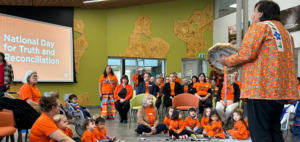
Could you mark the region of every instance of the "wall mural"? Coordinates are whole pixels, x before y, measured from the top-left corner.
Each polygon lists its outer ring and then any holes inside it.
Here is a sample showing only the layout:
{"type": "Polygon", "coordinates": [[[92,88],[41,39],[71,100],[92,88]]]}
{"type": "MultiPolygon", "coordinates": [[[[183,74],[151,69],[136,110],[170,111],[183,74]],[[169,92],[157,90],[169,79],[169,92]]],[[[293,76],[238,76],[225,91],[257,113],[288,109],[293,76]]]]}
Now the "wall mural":
{"type": "Polygon", "coordinates": [[[174,31],[178,38],[186,42],[186,50],[187,48],[186,58],[191,58],[195,57],[198,53],[198,52],[207,48],[207,44],[203,37],[203,35],[204,31],[209,30],[213,30],[213,4],[209,4],[204,10],[195,10],[190,18],[186,21],[176,21],[174,24],[174,31]]]}
{"type": "Polygon", "coordinates": [[[116,56],[129,57],[134,57],[153,58],[164,58],[168,52],[169,50],[169,45],[167,42],[160,38],[153,38],[151,34],[151,27],[152,21],[149,17],[145,16],[139,16],[134,25],[134,29],[132,34],[130,35],[129,40],[129,46],[126,50],[126,51],[119,54],[116,56]],[[150,40],[144,41],[143,42],[142,36],[143,35],[149,39],[150,40]]]}
{"type": "Polygon", "coordinates": [[[76,73],[79,73],[80,64],[80,60],[86,49],[87,47],[88,49],[88,42],[84,33],[84,24],[83,20],[78,19],[74,19],[74,34],[80,34],[80,37],[74,39],[74,49],[75,69],[76,73]]]}

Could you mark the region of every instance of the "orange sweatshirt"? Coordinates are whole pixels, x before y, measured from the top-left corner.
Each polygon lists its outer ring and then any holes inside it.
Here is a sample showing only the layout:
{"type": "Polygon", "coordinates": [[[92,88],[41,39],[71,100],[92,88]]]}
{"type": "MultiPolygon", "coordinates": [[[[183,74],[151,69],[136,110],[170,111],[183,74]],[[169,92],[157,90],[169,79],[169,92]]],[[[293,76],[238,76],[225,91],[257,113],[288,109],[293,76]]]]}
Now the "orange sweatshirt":
{"type": "Polygon", "coordinates": [[[250,134],[247,128],[243,122],[241,121],[237,121],[239,122],[235,122],[234,125],[233,129],[232,130],[228,130],[228,133],[230,133],[234,139],[247,139],[250,135],[250,134]]]}
{"type": "Polygon", "coordinates": [[[201,127],[204,128],[205,128],[209,120],[209,117],[202,117],[201,122],[201,127]]]}
{"type": "Polygon", "coordinates": [[[169,128],[169,130],[173,130],[174,132],[179,133],[184,130],[184,123],[182,119],[178,119],[180,120],[171,120],[169,128]]]}
{"type": "Polygon", "coordinates": [[[86,130],[83,135],[81,139],[82,142],[96,142],[95,136],[94,138],[92,134],[93,134],[93,132],[86,130]]]}
{"type": "Polygon", "coordinates": [[[106,138],[106,128],[104,128],[101,130],[100,131],[97,127],[93,132],[93,136],[97,141],[98,139],[98,141],[106,138]]]}
{"type": "MultiPolygon", "coordinates": [[[[67,129],[61,130],[63,133],[71,138],[73,137],[73,130],[71,129],[65,128],[67,129]]],[[[51,142],[57,142],[57,141],[51,138],[50,141],[51,142]]]]}
{"type": "Polygon", "coordinates": [[[164,119],[163,124],[168,125],[166,126],[170,126],[171,118],[168,118],[167,115],[164,119]]]}
{"type": "Polygon", "coordinates": [[[210,124],[207,124],[204,130],[205,131],[207,132],[206,135],[212,137],[220,137],[224,139],[225,139],[225,135],[223,133],[222,122],[219,120],[215,122],[211,122],[211,126],[210,124]]]}
{"type": "Polygon", "coordinates": [[[188,116],[188,118],[187,116],[184,122],[184,127],[188,127],[193,131],[195,127],[196,127],[200,128],[200,123],[198,118],[197,117],[193,118],[192,118],[188,116]]]}

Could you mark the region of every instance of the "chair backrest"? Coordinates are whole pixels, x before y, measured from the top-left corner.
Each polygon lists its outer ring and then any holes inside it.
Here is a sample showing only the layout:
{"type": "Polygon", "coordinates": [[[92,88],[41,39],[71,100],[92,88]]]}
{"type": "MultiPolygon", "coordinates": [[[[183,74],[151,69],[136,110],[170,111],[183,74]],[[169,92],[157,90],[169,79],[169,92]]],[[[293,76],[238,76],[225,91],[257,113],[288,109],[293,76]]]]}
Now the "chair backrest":
{"type": "Polygon", "coordinates": [[[0,127],[8,126],[15,127],[15,124],[13,112],[9,110],[4,110],[6,111],[0,111],[0,127]]]}
{"type": "Polygon", "coordinates": [[[174,97],[172,101],[173,107],[176,108],[178,106],[186,106],[195,107],[197,110],[198,106],[199,100],[195,95],[187,93],[184,93],[180,94],[174,97]]]}
{"type": "MultiPolygon", "coordinates": [[[[139,94],[135,96],[130,100],[131,109],[133,107],[141,106],[141,104],[143,100],[146,95],[150,95],[148,94],[139,94]]],[[[153,98],[153,105],[155,106],[156,99],[152,94],[153,98]]]]}

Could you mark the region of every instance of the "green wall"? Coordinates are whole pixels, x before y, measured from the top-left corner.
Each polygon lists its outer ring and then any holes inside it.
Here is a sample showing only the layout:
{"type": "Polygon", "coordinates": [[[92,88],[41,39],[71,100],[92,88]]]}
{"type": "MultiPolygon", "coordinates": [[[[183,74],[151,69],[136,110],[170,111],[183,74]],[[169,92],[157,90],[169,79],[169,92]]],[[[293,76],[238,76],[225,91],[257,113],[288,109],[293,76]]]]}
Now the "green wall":
{"type": "MultiPolygon", "coordinates": [[[[186,53],[185,42],[176,37],[174,30],[174,22],[179,21],[188,20],[194,10],[202,10],[209,4],[213,2],[213,0],[177,0],[175,1],[131,7],[107,10],[101,10],[81,9],[75,8],[74,13],[74,18],[81,19],[84,21],[84,31],[88,42],[88,46],[80,61],[80,71],[76,75],[78,83],[39,83],[38,88],[40,89],[41,93],[54,90],[59,92],[60,94],[73,93],[80,95],[85,93],[89,94],[92,104],[97,105],[99,104],[98,83],[100,77],[107,63],[107,56],[115,56],[124,51],[129,45],[128,39],[133,30],[134,23],[138,17],[144,15],[150,17],[152,20],[151,33],[153,37],[161,38],[170,44],[170,49],[166,57],[167,62],[166,71],[167,75],[172,72],[181,72],[181,59],[184,58],[186,53]]],[[[212,31],[204,31],[204,38],[207,43],[207,47],[212,47],[213,38],[212,31]]],[[[207,53],[207,50],[198,53],[207,53]]],[[[79,36],[76,33],[75,38],[79,36]]]]}

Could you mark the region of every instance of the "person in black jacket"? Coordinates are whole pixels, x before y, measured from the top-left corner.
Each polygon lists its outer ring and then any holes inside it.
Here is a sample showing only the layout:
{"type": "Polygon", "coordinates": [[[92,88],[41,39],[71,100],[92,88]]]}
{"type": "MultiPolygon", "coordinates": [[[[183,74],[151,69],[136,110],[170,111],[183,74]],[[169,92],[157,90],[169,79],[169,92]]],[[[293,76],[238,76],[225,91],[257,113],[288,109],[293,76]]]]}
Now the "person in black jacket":
{"type": "Polygon", "coordinates": [[[228,128],[227,123],[228,119],[232,114],[237,107],[238,107],[239,103],[240,94],[240,90],[239,86],[235,82],[234,76],[230,74],[228,74],[227,77],[227,93],[225,96],[225,89],[224,84],[221,84],[216,97],[216,110],[218,113],[221,119],[221,120],[224,124],[223,129],[224,129],[228,128]]]}
{"type": "Polygon", "coordinates": [[[144,81],[140,83],[139,84],[138,90],[138,94],[144,94],[142,93],[149,94],[150,94],[156,97],[157,93],[157,91],[154,83],[152,82],[150,82],[151,74],[147,72],[146,74],[145,72],[143,79],[144,77],[144,81]]]}
{"type": "Polygon", "coordinates": [[[188,80],[185,76],[183,79],[183,83],[182,88],[183,92],[186,93],[194,94],[193,84],[188,84],[188,80]]]}
{"type": "Polygon", "coordinates": [[[164,103],[167,109],[170,106],[172,106],[172,99],[177,95],[183,93],[182,88],[180,84],[180,83],[175,82],[175,78],[174,74],[170,74],[169,78],[170,82],[165,84],[163,88],[164,99],[164,103]]]}

